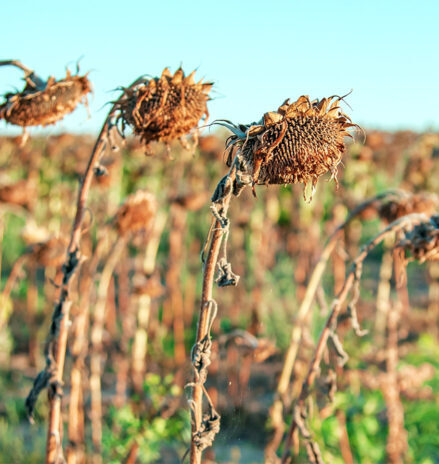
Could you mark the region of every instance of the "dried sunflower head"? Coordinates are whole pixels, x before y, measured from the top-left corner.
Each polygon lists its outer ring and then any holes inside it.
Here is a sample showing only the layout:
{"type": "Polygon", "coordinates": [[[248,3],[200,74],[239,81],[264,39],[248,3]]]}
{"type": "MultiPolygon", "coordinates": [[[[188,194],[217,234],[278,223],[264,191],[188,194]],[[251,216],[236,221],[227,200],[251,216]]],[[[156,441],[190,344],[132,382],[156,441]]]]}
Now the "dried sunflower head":
{"type": "MultiPolygon", "coordinates": [[[[81,101],[86,102],[86,96],[91,90],[91,85],[87,76],[72,75],[68,70],[65,78],[56,81],[54,77],[50,77],[46,82],[42,80],[31,71],[19,64],[20,68],[25,70],[25,78],[26,84],[23,90],[15,93],[9,93],[4,96],[5,100],[0,106],[0,119],[5,119],[8,123],[24,127],[53,124],[60,120],[67,114],[71,113],[81,101]]],[[[16,62],[9,62],[1,62],[17,66],[16,62]]]]}
{"type": "Polygon", "coordinates": [[[200,119],[208,117],[207,102],[209,98],[208,94],[213,84],[200,81],[196,83],[194,79],[195,70],[186,78],[183,71],[180,67],[173,76],[166,67],[160,78],[140,79],[138,83],[124,90],[124,96],[116,103],[119,114],[118,120],[122,123],[122,133],[126,124],[130,126],[146,145],[153,141],[170,142],[187,134],[197,127],[200,119]]]}
{"type": "Polygon", "coordinates": [[[338,165],[345,150],[344,138],[349,135],[349,129],[356,126],[340,109],[341,98],[332,97],[311,101],[308,96],[302,96],[295,102],[290,104],[288,99],[274,112],[267,112],[258,123],[237,126],[227,121],[217,122],[230,129],[233,133],[226,143],[226,149],[229,150],[228,165],[232,164],[232,155],[236,153],[238,162],[238,180],[243,184],[288,184],[300,182],[306,185],[310,183],[314,186],[320,176],[329,171],[336,180],[338,165]]]}
{"type": "Polygon", "coordinates": [[[439,215],[433,215],[427,220],[415,226],[410,230],[406,232],[404,237],[398,244],[399,247],[403,247],[407,251],[409,251],[413,258],[421,262],[428,261],[435,261],[439,260],[439,215]]]}
{"type": "Polygon", "coordinates": [[[31,177],[27,179],[20,180],[14,183],[9,183],[4,185],[0,185],[0,203],[5,203],[20,206],[29,210],[32,210],[38,197],[37,190],[37,184],[35,178],[31,177]]]}
{"type": "Polygon", "coordinates": [[[379,206],[378,211],[380,218],[390,223],[401,217],[414,213],[423,213],[430,217],[438,209],[439,203],[439,199],[437,195],[431,193],[423,192],[424,193],[399,195],[392,197],[389,201],[385,202],[379,206]]]}
{"type": "Polygon", "coordinates": [[[154,195],[150,192],[139,190],[134,194],[130,195],[116,213],[115,220],[117,231],[122,235],[148,230],[151,225],[157,210],[157,202],[154,195]]]}

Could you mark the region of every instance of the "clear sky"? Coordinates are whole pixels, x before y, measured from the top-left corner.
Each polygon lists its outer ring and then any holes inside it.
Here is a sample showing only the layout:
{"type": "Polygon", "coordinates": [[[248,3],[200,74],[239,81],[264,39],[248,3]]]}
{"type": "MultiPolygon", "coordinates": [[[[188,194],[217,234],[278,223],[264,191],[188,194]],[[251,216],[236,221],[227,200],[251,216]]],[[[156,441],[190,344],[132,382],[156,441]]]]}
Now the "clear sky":
{"type": "MultiPolygon", "coordinates": [[[[425,129],[439,127],[439,0],[377,0],[228,1],[187,1],[165,0],[146,1],[56,0],[0,0],[0,59],[17,58],[44,77],[53,74],[60,79],[67,64],[73,69],[77,59],[81,57],[81,71],[89,71],[95,94],[90,100],[91,119],[82,108],[62,121],[57,131],[96,132],[107,113],[104,104],[117,96],[111,89],[128,84],[141,74],[159,75],[166,65],[174,72],[181,63],[186,73],[197,67],[197,76],[215,81],[215,92],[209,106],[211,119],[224,118],[241,124],[259,119],[264,112],[275,109],[288,97],[295,99],[303,93],[317,99],[335,94],[343,95],[353,89],[348,101],[352,108],[345,111],[364,127],[425,129]]],[[[21,71],[0,67],[0,94],[21,86],[21,71]]],[[[0,134],[14,133],[0,121],[0,134]]]]}

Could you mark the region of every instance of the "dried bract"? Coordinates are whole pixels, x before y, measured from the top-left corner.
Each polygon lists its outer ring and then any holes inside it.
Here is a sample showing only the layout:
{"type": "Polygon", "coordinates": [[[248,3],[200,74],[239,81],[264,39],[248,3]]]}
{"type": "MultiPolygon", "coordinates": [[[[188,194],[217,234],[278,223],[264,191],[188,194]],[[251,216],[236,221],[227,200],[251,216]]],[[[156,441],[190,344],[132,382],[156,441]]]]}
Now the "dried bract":
{"type": "Polygon", "coordinates": [[[170,142],[187,134],[197,127],[200,120],[208,117],[207,102],[209,98],[208,94],[213,84],[200,81],[196,84],[193,71],[187,78],[180,67],[172,76],[166,67],[160,78],[141,79],[138,84],[124,90],[124,96],[116,103],[120,114],[118,119],[122,125],[122,132],[126,124],[130,126],[146,145],[153,141],[170,142]]]}
{"type": "Polygon", "coordinates": [[[390,223],[403,216],[414,213],[423,213],[429,216],[436,212],[439,206],[439,200],[438,195],[424,192],[425,193],[413,194],[407,194],[394,197],[389,201],[385,202],[379,206],[378,211],[380,218],[390,223]]]}
{"type": "Polygon", "coordinates": [[[406,232],[404,238],[398,243],[398,247],[402,247],[411,254],[413,258],[421,262],[428,261],[435,261],[439,260],[439,215],[433,215],[427,220],[415,226],[410,230],[406,232]]]}
{"type": "Polygon", "coordinates": [[[306,185],[310,183],[314,186],[320,176],[329,171],[336,179],[337,167],[345,150],[344,136],[350,136],[349,129],[356,126],[340,109],[341,98],[332,97],[311,101],[308,96],[302,96],[295,102],[290,104],[288,99],[276,112],[267,112],[258,123],[237,126],[227,121],[218,123],[223,125],[233,132],[226,145],[229,151],[228,166],[232,164],[232,154],[238,154],[240,180],[242,184],[288,184],[300,182],[306,185]]]}
{"type": "Polygon", "coordinates": [[[15,93],[9,93],[4,96],[5,100],[0,106],[0,119],[5,119],[8,123],[24,127],[53,124],[60,120],[67,114],[73,112],[77,105],[81,102],[86,103],[86,96],[91,90],[91,85],[87,76],[72,75],[67,71],[66,77],[58,81],[52,76],[45,83],[39,79],[34,82],[32,79],[33,74],[26,77],[26,85],[22,91],[15,93]]]}
{"type": "Polygon", "coordinates": [[[151,225],[157,210],[157,202],[153,194],[149,192],[139,190],[134,194],[130,195],[116,213],[115,220],[116,227],[119,233],[122,235],[148,230],[151,225]]]}

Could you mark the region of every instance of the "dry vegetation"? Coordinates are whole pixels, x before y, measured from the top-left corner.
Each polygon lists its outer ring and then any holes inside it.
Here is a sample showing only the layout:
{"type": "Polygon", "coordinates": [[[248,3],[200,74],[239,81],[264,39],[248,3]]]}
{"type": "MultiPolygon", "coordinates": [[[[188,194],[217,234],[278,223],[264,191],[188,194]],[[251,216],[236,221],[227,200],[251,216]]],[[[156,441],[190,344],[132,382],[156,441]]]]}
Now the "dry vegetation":
{"type": "MultiPolygon", "coordinates": [[[[342,97],[311,101],[305,95],[266,114],[252,125],[217,122],[233,133],[213,132],[197,141],[197,126],[206,117],[211,83],[198,83],[179,68],[173,75],[166,69],[158,78],[140,78],[123,90],[108,113],[98,139],[66,134],[20,143],[9,137],[0,138],[0,225],[1,229],[0,392],[6,400],[0,407],[0,446],[4,462],[91,463],[215,462],[270,463],[310,462],[319,463],[436,462],[439,457],[438,357],[439,289],[439,225],[435,178],[438,173],[439,135],[428,133],[370,131],[351,140],[347,137],[356,127],[341,110],[342,97]],[[185,137],[192,134],[195,144],[188,148],[185,137]],[[313,201],[302,201],[309,189],[313,201]],[[38,396],[45,389],[49,400],[38,396]],[[134,133],[124,139],[127,127],[134,133]]],[[[52,123],[72,110],[90,89],[87,77],[72,76],[44,82],[21,64],[27,82],[24,91],[5,96],[0,115],[9,122],[23,126],[52,123]]]]}

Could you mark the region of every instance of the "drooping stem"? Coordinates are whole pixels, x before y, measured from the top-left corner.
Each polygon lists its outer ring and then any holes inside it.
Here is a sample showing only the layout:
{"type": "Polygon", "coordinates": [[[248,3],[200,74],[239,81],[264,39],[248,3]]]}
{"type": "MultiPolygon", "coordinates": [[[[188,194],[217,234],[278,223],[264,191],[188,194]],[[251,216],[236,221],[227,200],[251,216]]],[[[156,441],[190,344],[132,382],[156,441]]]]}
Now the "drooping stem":
{"type": "MultiPolygon", "coordinates": [[[[395,464],[403,461],[408,448],[407,433],[404,427],[404,408],[401,399],[400,384],[399,386],[397,367],[399,359],[399,350],[398,346],[399,334],[399,323],[402,315],[404,317],[404,310],[408,310],[407,306],[407,289],[406,285],[407,279],[406,270],[406,266],[403,249],[393,249],[393,256],[394,274],[397,293],[397,301],[391,307],[388,313],[387,326],[386,357],[386,372],[381,386],[387,409],[388,428],[389,428],[386,447],[388,463],[395,464]]],[[[400,233],[399,239],[403,238],[400,233]]]]}
{"type": "Polygon", "coordinates": [[[69,323],[69,317],[71,302],[69,298],[72,279],[78,269],[81,259],[79,248],[82,226],[86,209],[86,203],[94,172],[94,168],[102,155],[107,145],[109,131],[112,126],[116,110],[116,104],[114,104],[105,121],[93,149],[83,177],[81,181],[77,199],[76,212],[71,231],[70,241],[68,246],[66,259],[62,268],[62,281],[59,292],[59,298],[55,305],[46,348],[46,365],[44,369],[37,377],[26,401],[26,407],[31,417],[39,394],[44,388],[48,388],[49,394],[49,421],[45,464],[57,464],[64,461],[60,433],[61,419],[62,382],[69,323]]]}
{"type": "Polygon", "coordinates": [[[90,261],[87,266],[86,278],[82,280],[80,290],[81,298],[76,317],[74,328],[74,341],[71,350],[73,361],[70,377],[70,395],[69,408],[68,431],[69,445],[67,449],[67,464],[80,464],[84,462],[85,457],[85,443],[83,389],[83,374],[86,357],[88,353],[88,342],[89,312],[95,273],[102,254],[102,250],[107,241],[105,238],[108,230],[104,230],[104,236],[98,240],[96,248],[90,261]]]}
{"type": "MultiPolygon", "coordinates": [[[[215,217],[212,222],[211,231],[211,236],[203,268],[203,277],[202,292],[196,338],[196,345],[209,336],[208,332],[210,328],[209,324],[209,320],[211,316],[211,305],[213,289],[214,277],[219,254],[224,234],[224,230],[219,218],[215,217]]],[[[197,445],[194,439],[202,424],[203,416],[203,392],[205,378],[202,382],[195,374],[195,376],[192,393],[192,407],[193,413],[191,446],[190,451],[190,464],[201,464],[202,454],[202,450],[197,445]]],[[[222,199],[222,207],[220,213],[223,218],[226,218],[232,195],[231,183],[235,180],[235,171],[233,167],[226,178],[230,188],[226,190],[222,199]]]]}
{"type": "Polygon", "coordinates": [[[272,438],[266,447],[266,454],[267,458],[272,457],[279,445],[284,432],[283,408],[285,403],[285,397],[287,392],[303,333],[304,324],[308,316],[322,277],[328,262],[336,246],[340,236],[340,232],[354,219],[366,210],[370,208],[375,208],[384,200],[396,196],[401,196],[405,192],[398,190],[388,190],[369,199],[356,206],[349,214],[343,223],[338,226],[329,238],[325,246],[319,259],[314,268],[307,286],[305,294],[296,316],[290,337],[290,343],[287,350],[277,388],[275,399],[270,411],[270,417],[274,431],[272,438]]]}
{"type": "Polygon", "coordinates": [[[18,60],[1,60],[0,62],[0,66],[14,66],[22,70],[27,74],[31,74],[35,71],[31,70],[25,66],[18,60]]]}
{"type": "Polygon", "coordinates": [[[285,401],[285,396],[287,392],[302,337],[303,329],[314,299],[317,290],[328,261],[337,243],[338,238],[338,234],[334,234],[330,239],[324,249],[313,271],[303,299],[294,322],[290,337],[290,343],[287,350],[281,374],[278,382],[276,396],[275,400],[270,411],[270,416],[274,429],[273,437],[266,449],[267,456],[272,455],[278,447],[284,433],[283,408],[285,401]]]}
{"type": "Polygon", "coordinates": [[[180,281],[181,277],[181,269],[183,257],[183,248],[185,227],[186,227],[187,211],[177,204],[171,206],[170,216],[169,251],[168,267],[166,275],[166,281],[169,292],[169,297],[164,303],[164,309],[172,314],[173,319],[172,323],[173,327],[175,344],[175,362],[178,367],[183,366],[186,356],[184,342],[184,321],[183,298],[180,281]]]}
{"type": "MultiPolygon", "coordinates": [[[[133,304],[135,305],[137,314],[137,326],[134,334],[131,354],[132,356],[132,379],[134,390],[138,393],[142,392],[147,365],[146,361],[148,350],[148,332],[153,298],[149,292],[144,292],[134,298],[133,304]]],[[[151,231],[148,237],[148,241],[143,254],[139,254],[136,269],[136,273],[143,276],[151,276],[156,268],[156,260],[161,237],[167,220],[167,215],[163,212],[159,212],[155,220],[151,231]]]]}
{"type": "Polygon", "coordinates": [[[14,66],[22,70],[25,74],[25,79],[29,84],[29,80],[35,88],[44,88],[46,84],[38,75],[36,75],[34,71],[28,68],[24,65],[18,60],[0,60],[0,66],[14,66]]]}
{"type": "MultiPolygon", "coordinates": [[[[327,319],[316,346],[313,357],[296,403],[293,407],[293,419],[285,440],[284,452],[282,458],[282,463],[286,464],[288,462],[292,439],[295,431],[299,426],[297,419],[305,420],[306,416],[306,407],[305,403],[310,393],[313,384],[319,372],[319,367],[331,333],[335,330],[337,322],[337,318],[355,282],[357,269],[363,262],[371,251],[388,236],[402,230],[407,227],[412,226],[427,218],[421,214],[410,214],[395,221],[372,239],[362,250],[353,262],[352,268],[347,277],[341,290],[333,302],[331,312],[327,319]]],[[[308,442],[312,440],[311,436],[305,437],[308,442]]]]}

